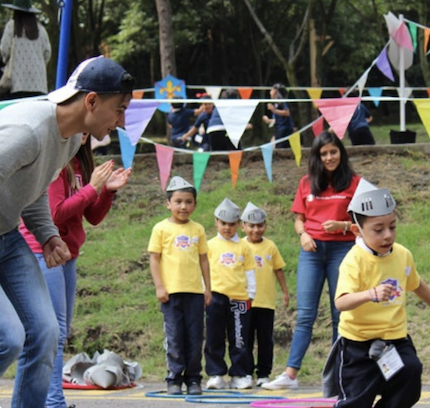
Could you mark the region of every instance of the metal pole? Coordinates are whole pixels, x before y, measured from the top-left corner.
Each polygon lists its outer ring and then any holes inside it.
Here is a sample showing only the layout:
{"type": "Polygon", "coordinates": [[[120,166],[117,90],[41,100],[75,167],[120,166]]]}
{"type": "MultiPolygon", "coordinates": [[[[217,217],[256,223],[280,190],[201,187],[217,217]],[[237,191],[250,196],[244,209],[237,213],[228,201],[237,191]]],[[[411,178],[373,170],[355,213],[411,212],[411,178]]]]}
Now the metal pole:
{"type": "MultiPolygon", "coordinates": [[[[404,47],[399,46],[399,74],[400,96],[400,131],[406,131],[405,118],[405,106],[406,102],[404,98],[405,94],[405,80],[404,57],[404,47]]],[[[400,24],[404,23],[403,15],[402,14],[399,16],[400,24]]]]}
{"type": "Polygon", "coordinates": [[[56,88],[60,88],[66,83],[67,75],[68,55],[69,45],[70,29],[71,25],[72,13],[73,0],[66,0],[58,2],[61,12],[60,36],[59,43],[59,49],[57,65],[56,88]]]}

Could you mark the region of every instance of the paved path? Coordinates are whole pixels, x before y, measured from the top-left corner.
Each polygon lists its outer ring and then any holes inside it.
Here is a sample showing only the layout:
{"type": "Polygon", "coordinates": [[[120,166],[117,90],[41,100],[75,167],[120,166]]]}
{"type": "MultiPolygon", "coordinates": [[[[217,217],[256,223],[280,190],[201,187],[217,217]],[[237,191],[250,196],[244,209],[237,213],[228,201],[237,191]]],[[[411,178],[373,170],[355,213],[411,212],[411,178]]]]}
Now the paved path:
{"type": "MultiPolygon", "coordinates": [[[[215,396],[216,400],[204,400],[198,404],[185,401],[184,398],[164,398],[153,396],[146,396],[147,392],[162,396],[166,394],[157,394],[157,391],[165,390],[165,385],[161,383],[148,383],[140,382],[137,388],[115,391],[65,390],[65,392],[68,404],[75,404],[77,408],[155,408],[181,408],[199,406],[206,408],[244,407],[249,405],[249,397],[246,395],[256,395],[265,399],[270,399],[274,396],[281,396],[285,398],[293,398],[297,399],[308,398],[322,398],[320,387],[301,387],[297,390],[285,391],[267,391],[255,388],[242,393],[242,397],[225,400],[219,393],[210,395],[215,396]],[[243,404],[238,403],[243,400],[243,404]]],[[[0,408],[9,408],[12,391],[13,381],[7,380],[0,380],[0,408]]],[[[418,408],[430,408],[430,386],[424,386],[421,401],[415,406],[418,408]]],[[[210,396],[206,392],[204,396],[210,396]]]]}

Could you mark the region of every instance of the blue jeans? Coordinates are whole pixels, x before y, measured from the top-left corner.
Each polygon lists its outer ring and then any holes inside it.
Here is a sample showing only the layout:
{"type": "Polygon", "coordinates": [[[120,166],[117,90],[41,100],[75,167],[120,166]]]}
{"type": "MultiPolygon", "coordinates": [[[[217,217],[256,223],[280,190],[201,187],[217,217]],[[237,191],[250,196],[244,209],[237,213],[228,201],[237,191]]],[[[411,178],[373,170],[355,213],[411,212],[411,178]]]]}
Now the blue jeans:
{"type": "Polygon", "coordinates": [[[11,406],[13,408],[44,408],[58,342],[59,329],[46,283],[37,261],[33,254],[18,230],[14,229],[0,237],[0,377],[4,373],[9,365],[18,357],[18,361],[11,406]]]}
{"type": "Polygon", "coordinates": [[[56,357],[50,385],[46,402],[46,408],[63,408],[67,406],[64,395],[62,385],[63,351],[70,330],[74,307],[75,300],[77,276],[76,267],[76,258],[70,260],[64,265],[52,268],[48,268],[42,254],[35,254],[48,286],[53,306],[56,314],[60,329],[60,333],[56,357]]]}
{"type": "Polygon", "coordinates": [[[332,342],[336,341],[339,318],[339,313],[335,307],[334,300],[338,277],[338,269],[344,257],[354,244],[354,241],[339,242],[331,241],[323,241],[315,240],[317,247],[316,252],[308,252],[301,249],[299,257],[297,272],[297,319],[293,337],[287,366],[299,370],[303,359],[311,341],[313,326],[317,316],[319,303],[325,280],[327,279],[329,290],[333,334],[332,335],[332,342]]]}

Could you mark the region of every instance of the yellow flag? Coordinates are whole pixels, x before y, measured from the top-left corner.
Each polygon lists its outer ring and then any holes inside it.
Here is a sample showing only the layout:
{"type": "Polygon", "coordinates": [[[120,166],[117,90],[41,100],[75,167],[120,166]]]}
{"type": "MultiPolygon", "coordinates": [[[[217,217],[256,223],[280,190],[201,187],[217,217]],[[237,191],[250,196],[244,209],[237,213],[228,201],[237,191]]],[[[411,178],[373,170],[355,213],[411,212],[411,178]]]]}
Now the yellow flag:
{"type": "Polygon", "coordinates": [[[417,108],[420,117],[424,125],[428,135],[429,135],[430,138],[430,99],[415,99],[414,102],[417,108]]]}
{"type": "Polygon", "coordinates": [[[299,168],[300,164],[302,155],[301,150],[301,148],[300,133],[296,132],[288,139],[292,150],[295,157],[296,164],[299,168]]]}

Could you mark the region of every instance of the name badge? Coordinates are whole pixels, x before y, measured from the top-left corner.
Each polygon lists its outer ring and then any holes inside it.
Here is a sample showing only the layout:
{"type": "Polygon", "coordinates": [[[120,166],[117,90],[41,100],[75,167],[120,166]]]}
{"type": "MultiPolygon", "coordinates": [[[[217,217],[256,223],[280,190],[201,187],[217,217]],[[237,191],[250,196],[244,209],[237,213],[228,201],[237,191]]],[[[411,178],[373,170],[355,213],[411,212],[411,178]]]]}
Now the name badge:
{"type": "Polygon", "coordinates": [[[386,348],[377,361],[377,363],[386,381],[387,381],[395,374],[404,367],[404,364],[394,345],[391,345],[386,348]]]}

